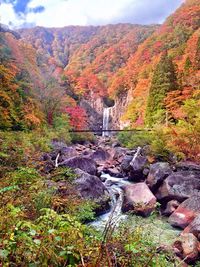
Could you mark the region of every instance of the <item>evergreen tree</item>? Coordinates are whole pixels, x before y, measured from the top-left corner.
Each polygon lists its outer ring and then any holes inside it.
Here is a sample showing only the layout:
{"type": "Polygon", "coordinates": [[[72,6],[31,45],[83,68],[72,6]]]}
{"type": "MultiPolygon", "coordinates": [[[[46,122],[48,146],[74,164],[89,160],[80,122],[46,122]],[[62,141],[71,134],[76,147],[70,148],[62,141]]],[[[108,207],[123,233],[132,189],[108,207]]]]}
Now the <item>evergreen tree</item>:
{"type": "Polygon", "coordinates": [[[168,92],[178,89],[176,73],[174,65],[170,57],[169,58],[166,52],[162,56],[160,61],[156,67],[155,71],[154,72],[150,89],[146,113],[146,123],[148,126],[152,126],[154,124],[159,122],[163,122],[166,116],[166,112],[164,103],[164,99],[166,96],[168,92]]]}

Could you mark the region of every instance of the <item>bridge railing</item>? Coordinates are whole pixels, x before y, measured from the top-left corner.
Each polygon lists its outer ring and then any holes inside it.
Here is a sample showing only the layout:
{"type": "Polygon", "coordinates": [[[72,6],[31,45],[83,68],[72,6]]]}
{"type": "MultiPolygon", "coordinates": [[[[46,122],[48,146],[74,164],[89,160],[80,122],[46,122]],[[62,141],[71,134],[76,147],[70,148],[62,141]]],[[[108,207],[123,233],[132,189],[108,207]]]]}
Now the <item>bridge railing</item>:
{"type": "Polygon", "coordinates": [[[147,128],[143,129],[115,129],[103,130],[105,129],[97,130],[93,130],[89,129],[83,130],[69,130],[69,132],[76,133],[82,133],[86,132],[84,133],[91,132],[96,133],[111,132],[131,132],[146,131],[151,131],[151,129],[146,129],[147,128]]]}

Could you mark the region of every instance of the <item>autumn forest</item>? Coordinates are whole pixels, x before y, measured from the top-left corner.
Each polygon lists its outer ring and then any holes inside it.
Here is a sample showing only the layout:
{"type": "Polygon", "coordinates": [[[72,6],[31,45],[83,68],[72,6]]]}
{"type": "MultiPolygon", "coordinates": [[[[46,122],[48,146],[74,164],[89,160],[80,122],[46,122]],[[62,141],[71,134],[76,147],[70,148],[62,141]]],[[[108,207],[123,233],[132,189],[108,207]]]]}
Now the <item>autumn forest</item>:
{"type": "Polygon", "coordinates": [[[200,0],[185,0],[183,4],[161,24],[142,25],[127,23],[111,24],[103,26],[68,26],[60,28],[47,28],[38,26],[31,28],[10,29],[7,25],[0,25],[0,266],[70,266],[95,267],[134,266],[138,267],[193,266],[200,266],[200,213],[200,70],[200,0]],[[173,238],[167,236],[167,244],[158,244],[144,226],[148,222],[152,227],[153,221],[162,225],[173,238]],[[135,204],[131,191],[134,186],[141,186],[144,193],[142,201],[150,194],[150,201],[135,204]],[[111,211],[111,214],[103,230],[93,224],[96,220],[111,211]],[[112,224],[118,208],[128,219],[118,226],[112,224]],[[119,133],[106,134],[101,137],[105,124],[110,129],[126,130],[119,133]],[[184,247],[187,242],[183,240],[189,232],[193,248],[190,252],[184,247]],[[176,207],[179,213],[186,210],[187,223],[176,218],[176,207]],[[169,228],[168,223],[183,230],[180,234],[169,228]],[[195,195],[199,200],[184,204],[195,195]],[[75,132],[89,129],[91,132],[75,132]],[[124,180],[116,182],[112,177],[124,180]],[[119,203],[121,194],[124,200],[119,203]],[[196,224],[190,225],[197,218],[196,224]]]}

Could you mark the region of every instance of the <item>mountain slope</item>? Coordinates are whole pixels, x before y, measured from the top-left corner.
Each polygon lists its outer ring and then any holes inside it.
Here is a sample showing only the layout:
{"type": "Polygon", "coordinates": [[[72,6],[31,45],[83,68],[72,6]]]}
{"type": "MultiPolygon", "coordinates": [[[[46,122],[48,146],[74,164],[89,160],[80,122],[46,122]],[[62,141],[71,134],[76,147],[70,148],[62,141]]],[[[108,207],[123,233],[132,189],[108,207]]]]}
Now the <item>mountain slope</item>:
{"type": "MultiPolygon", "coordinates": [[[[178,81],[180,87],[177,89],[176,94],[179,90],[180,97],[185,95],[182,100],[186,99],[192,95],[194,89],[199,88],[199,64],[200,14],[200,2],[196,0],[192,1],[187,1],[173,14],[166,20],[166,22],[139,46],[137,51],[129,60],[126,66],[120,69],[117,74],[113,77],[111,85],[109,88],[109,94],[117,98],[129,92],[129,105],[124,116],[125,121],[129,121],[129,123],[137,123],[142,124],[144,123],[145,113],[149,92],[154,71],[163,53],[167,53],[172,60],[176,68],[178,81]]],[[[179,101],[179,107],[183,101],[179,101]]]]}
{"type": "Polygon", "coordinates": [[[0,33],[0,51],[1,49],[0,64],[1,80],[0,95],[1,104],[0,113],[1,123],[0,128],[5,129],[9,128],[16,129],[23,129],[27,127],[34,127],[41,123],[43,119],[43,116],[39,110],[39,104],[34,95],[34,87],[41,86],[43,78],[41,71],[37,64],[37,58],[36,51],[32,47],[32,46],[24,42],[11,32],[5,30],[0,33]]]}
{"type": "Polygon", "coordinates": [[[73,26],[61,28],[49,28],[38,27],[31,29],[22,29],[18,31],[24,41],[31,43],[38,53],[42,64],[47,64],[51,69],[54,76],[59,77],[59,75],[63,74],[63,69],[65,74],[76,89],[76,93],[92,91],[96,91],[102,95],[106,95],[106,88],[109,83],[110,78],[120,67],[125,66],[128,59],[137,49],[138,45],[144,41],[147,37],[151,35],[158,26],[145,26],[126,24],[116,24],[118,25],[96,26],[98,27],[89,26],[87,27],[73,26]]]}
{"type": "MultiPolygon", "coordinates": [[[[183,116],[182,107],[183,102],[194,94],[199,87],[200,47],[200,0],[187,0],[177,11],[168,18],[162,26],[155,25],[147,26],[124,24],[90,27],[71,26],[62,28],[46,28],[40,27],[17,30],[21,37],[8,37],[8,32],[6,39],[18,63],[21,67],[25,64],[34,86],[43,87],[43,84],[53,76],[58,80],[57,88],[62,87],[78,103],[85,99],[87,103],[101,115],[104,104],[103,98],[108,97],[115,99],[115,106],[112,111],[113,122],[117,127],[144,125],[148,115],[147,106],[149,102],[149,97],[153,89],[152,79],[161,59],[165,54],[171,61],[175,71],[176,81],[173,89],[162,94],[161,109],[154,107],[158,112],[158,122],[164,122],[167,113],[170,120],[175,121],[183,116]],[[15,46],[15,42],[21,46],[21,50],[25,49],[23,55],[15,46]]],[[[156,96],[160,97],[158,89],[156,96]]]]}

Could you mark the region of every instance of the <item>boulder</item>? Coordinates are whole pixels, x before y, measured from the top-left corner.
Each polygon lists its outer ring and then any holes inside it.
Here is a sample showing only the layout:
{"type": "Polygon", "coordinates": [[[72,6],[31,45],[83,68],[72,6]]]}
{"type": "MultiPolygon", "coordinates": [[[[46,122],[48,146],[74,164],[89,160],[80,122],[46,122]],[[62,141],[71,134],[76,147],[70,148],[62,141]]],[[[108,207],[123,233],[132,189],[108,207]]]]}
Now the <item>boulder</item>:
{"type": "Polygon", "coordinates": [[[189,233],[184,233],[174,242],[173,247],[175,252],[180,258],[184,259],[184,261],[188,263],[192,263],[196,261],[198,257],[198,255],[199,243],[197,239],[193,234],[189,233]]]}
{"type": "Polygon", "coordinates": [[[105,172],[106,174],[107,172],[110,176],[118,178],[123,178],[124,176],[123,175],[117,167],[112,167],[108,168],[105,172]]]}
{"type": "Polygon", "coordinates": [[[162,211],[162,214],[166,216],[170,216],[178,207],[180,204],[177,200],[172,200],[168,202],[166,207],[164,211],[162,211]]]}
{"type": "Polygon", "coordinates": [[[124,200],[122,207],[122,211],[126,212],[131,210],[135,213],[143,216],[147,216],[151,214],[151,212],[155,209],[156,205],[156,199],[146,184],[146,183],[141,182],[143,183],[132,184],[125,187],[124,200]]]}
{"type": "Polygon", "coordinates": [[[47,160],[47,158],[43,164],[43,168],[42,171],[46,173],[50,173],[54,168],[55,170],[55,161],[54,161],[50,159],[47,160]]]}
{"type": "Polygon", "coordinates": [[[80,144],[76,144],[76,147],[75,145],[76,150],[80,153],[82,153],[86,148],[84,145],[80,144]]]}
{"type": "Polygon", "coordinates": [[[192,196],[179,205],[179,207],[173,212],[169,218],[169,222],[172,226],[179,227],[183,229],[189,225],[194,219],[196,216],[200,214],[200,196],[192,196]]]}
{"type": "Polygon", "coordinates": [[[165,162],[158,162],[151,165],[150,164],[150,168],[148,176],[146,182],[151,189],[151,190],[156,191],[162,183],[164,179],[172,173],[172,171],[170,167],[169,163],[165,162]]]}
{"type": "Polygon", "coordinates": [[[59,151],[58,152],[60,155],[58,159],[58,161],[59,163],[65,161],[65,160],[73,157],[78,155],[78,154],[75,148],[73,147],[64,147],[59,151]]]}
{"type": "Polygon", "coordinates": [[[129,180],[134,181],[140,181],[144,179],[145,177],[143,171],[145,168],[148,161],[146,156],[144,156],[141,154],[142,150],[139,146],[137,150],[137,151],[133,157],[130,163],[130,169],[129,180]]]}
{"type": "Polygon", "coordinates": [[[58,163],[63,161],[67,159],[78,155],[77,151],[76,151],[75,147],[71,146],[67,146],[65,143],[56,141],[53,141],[52,143],[53,151],[47,154],[44,154],[43,157],[45,161],[49,160],[48,158],[49,157],[54,163],[59,153],[58,162],[58,163]],[[47,156],[48,154],[48,157],[47,156]]]}
{"type": "Polygon", "coordinates": [[[69,147],[66,145],[66,143],[59,141],[53,140],[51,143],[52,147],[54,151],[58,151],[65,147],[69,147]]]}
{"type": "Polygon", "coordinates": [[[90,175],[95,175],[97,171],[97,167],[95,161],[89,158],[80,156],[76,156],[68,159],[60,163],[59,166],[63,166],[72,168],[73,169],[79,168],[80,169],[87,173],[92,174],[90,175]]]}
{"type": "Polygon", "coordinates": [[[186,170],[196,172],[194,173],[199,174],[199,179],[200,177],[200,165],[193,162],[185,161],[187,162],[180,162],[176,164],[176,169],[179,170],[184,171],[186,170]]]}
{"type": "Polygon", "coordinates": [[[156,194],[157,199],[163,202],[169,201],[174,199],[179,201],[181,202],[190,197],[191,196],[200,194],[200,180],[198,176],[194,172],[186,171],[183,171],[179,172],[175,172],[168,176],[158,190],[156,194]]]}
{"type": "Polygon", "coordinates": [[[76,189],[80,195],[82,197],[88,199],[94,200],[97,205],[98,203],[98,206],[96,210],[96,212],[98,215],[102,214],[106,212],[110,209],[110,197],[108,191],[99,177],[92,175],[89,174],[79,169],[76,169],[75,172],[76,173],[78,177],[74,182],[76,189]]]}
{"type": "Polygon", "coordinates": [[[114,147],[116,148],[112,148],[111,152],[112,158],[115,160],[119,160],[117,161],[122,162],[123,159],[126,154],[127,150],[126,148],[118,147],[114,147]]]}
{"type": "Polygon", "coordinates": [[[143,174],[144,176],[148,176],[149,172],[149,168],[147,166],[145,169],[144,167],[143,174]]]}
{"type": "Polygon", "coordinates": [[[127,150],[126,155],[131,156],[132,156],[133,159],[133,157],[137,151],[137,149],[133,149],[135,150],[127,150]]]}
{"type": "Polygon", "coordinates": [[[116,141],[112,143],[112,147],[114,148],[119,147],[121,146],[119,142],[117,141],[116,141]]]}
{"type": "Polygon", "coordinates": [[[130,162],[132,161],[133,157],[134,156],[126,155],[123,159],[122,163],[121,164],[121,171],[126,174],[130,171],[130,162]]]}
{"type": "Polygon", "coordinates": [[[192,233],[194,235],[200,240],[200,215],[199,215],[184,229],[184,233],[192,233]]]}
{"type": "Polygon", "coordinates": [[[106,160],[110,159],[110,155],[107,151],[102,149],[103,148],[101,148],[97,149],[94,153],[93,151],[93,154],[91,154],[90,158],[95,161],[98,162],[106,161],[106,160]]]}

